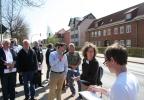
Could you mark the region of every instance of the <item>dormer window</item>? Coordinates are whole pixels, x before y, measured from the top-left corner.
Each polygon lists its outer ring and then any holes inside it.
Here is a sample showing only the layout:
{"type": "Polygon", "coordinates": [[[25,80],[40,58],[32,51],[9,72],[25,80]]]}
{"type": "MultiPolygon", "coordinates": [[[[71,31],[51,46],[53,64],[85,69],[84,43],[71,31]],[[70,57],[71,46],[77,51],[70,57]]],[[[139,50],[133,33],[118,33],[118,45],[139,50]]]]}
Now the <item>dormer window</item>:
{"type": "Polygon", "coordinates": [[[127,13],[129,14],[126,14],[126,19],[130,19],[131,17],[131,13],[127,13]]]}
{"type": "Polygon", "coordinates": [[[97,24],[96,22],[95,27],[98,27],[98,23],[97,24]]]}
{"type": "Polygon", "coordinates": [[[103,22],[100,24],[103,25],[105,23],[103,22]]]}
{"type": "Polygon", "coordinates": [[[111,19],[110,21],[111,23],[113,19],[111,19]]]}

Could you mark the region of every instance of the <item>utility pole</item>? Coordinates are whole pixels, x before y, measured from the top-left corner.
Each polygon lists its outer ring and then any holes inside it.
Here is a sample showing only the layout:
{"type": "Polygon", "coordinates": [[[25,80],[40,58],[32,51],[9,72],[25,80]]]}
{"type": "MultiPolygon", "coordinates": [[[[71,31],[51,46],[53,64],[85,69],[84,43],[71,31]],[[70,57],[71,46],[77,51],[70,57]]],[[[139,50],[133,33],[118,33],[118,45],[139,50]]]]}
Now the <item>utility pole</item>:
{"type": "Polygon", "coordinates": [[[3,0],[0,0],[0,30],[1,40],[2,42],[2,6],[1,1],[3,0]]]}

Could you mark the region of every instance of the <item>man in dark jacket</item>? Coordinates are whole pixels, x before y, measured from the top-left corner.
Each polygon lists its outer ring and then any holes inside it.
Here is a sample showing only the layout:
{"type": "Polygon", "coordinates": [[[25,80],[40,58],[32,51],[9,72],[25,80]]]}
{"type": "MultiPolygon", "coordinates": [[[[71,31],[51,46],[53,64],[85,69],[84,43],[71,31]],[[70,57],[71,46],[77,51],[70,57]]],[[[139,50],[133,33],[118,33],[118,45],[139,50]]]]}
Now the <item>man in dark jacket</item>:
{"type": "Polygon", "coordinates": [[[15,100],[15,90],[16,74],[16,70],[15,66],[16,62],[16,52],[15,54],[14,50],[8,48],[10,48],[10,40],[6,39],[4,39],[3,42],[3,48],[0,49],[0,74],[1,78],[2,90],[3,98],[4,100],[8,100],[8,94],[10,94],[10,100],[15,100]]]}
{"type": "MultiPolygon", "coordinates": [[[[39,46],[39,45],[38,41],[35,41],[34,44],[33,50],[34,49],[37,56],[38,63],[38,67],[40,67],[41,64],[42,66],[43,58],[43,54],[42,50],[39,46]]],[[[40,87],[43,87],[45,86],[42,86],[41,81],[41,77],[40,78],[38,86],[40,87]]],[[[38,72],[40,75],[40,76],[42,75],[42,71],[40,70],[38,70],[38,72]]],[[[36,85],[37,87],[37,84],[36,85]]]]}
{"type": "Polygon", "coordinates": [[[38,64],[36,54],[34,50],[30,48],[30,44],[29,40],[25,39],[24,41],[23,39],[23,49],[20,50],[17,57],[17,62],[18,72],[23,76],[24,86],[25,99],[23,100],[29,100],[29,91],[28,81],[30,81],[30,92],[31,98],[30,100],[37,100],[35,97],[35,86],[32,81],[33,80],[34,72],[36,72],[38,68],[38,64]]]}

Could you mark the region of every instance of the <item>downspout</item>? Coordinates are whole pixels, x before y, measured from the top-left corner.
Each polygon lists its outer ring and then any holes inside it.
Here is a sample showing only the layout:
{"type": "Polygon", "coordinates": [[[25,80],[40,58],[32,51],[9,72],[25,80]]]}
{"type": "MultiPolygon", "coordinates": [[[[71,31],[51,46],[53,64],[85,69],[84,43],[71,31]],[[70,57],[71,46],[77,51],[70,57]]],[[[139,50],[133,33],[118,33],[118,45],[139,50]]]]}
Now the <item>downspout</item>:
{"type": "Polygon", "coordinates": [[[136,47],[138,47],[138,22],[136,20],[136,47]]]}

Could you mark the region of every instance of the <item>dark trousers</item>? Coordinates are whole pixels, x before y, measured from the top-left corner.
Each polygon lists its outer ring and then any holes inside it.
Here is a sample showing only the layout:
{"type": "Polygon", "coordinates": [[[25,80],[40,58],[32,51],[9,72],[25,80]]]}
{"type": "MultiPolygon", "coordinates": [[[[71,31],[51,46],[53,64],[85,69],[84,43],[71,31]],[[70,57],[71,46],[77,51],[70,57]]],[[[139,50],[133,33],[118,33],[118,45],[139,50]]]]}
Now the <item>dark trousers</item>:
{"type": "Polygon", "coordinates": [[[19,74],[19,80],[20,84],[24,82],[23,81],[22,75],[19,74]]]}
{"type": "Polygon", "coordinates": [[[8,100],[8,94],[10,94],[10,100],[15,100],[15,87],[16,77],[16,73],[14,72],[12,73],[4,74],[1,78],[2,90],[3,98],[4,100],[8,100]]]}
{"type": "Polygon", "coordinates": [[[49,79],[50,71],[51,67],[48,63],[47,66],[47,71],[46,78],[49,79]]]}
{"type": "MultiPolygon", "coordinates": [[[[42,81],[41,79],[42,75],[41,70],[36,71],[40,74],[40,77],[38,86],[41,86],[42,84],[41,85],[42,81]]],[[[35,85],[37,85],[36,83],[35,85]]]]}

